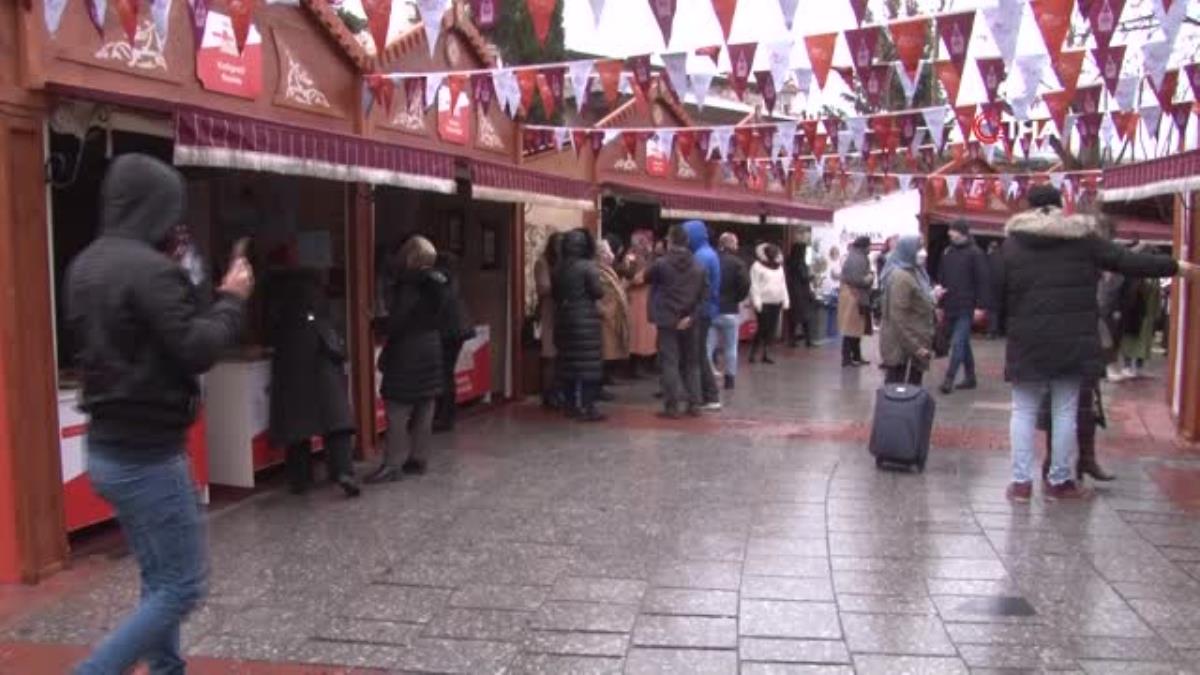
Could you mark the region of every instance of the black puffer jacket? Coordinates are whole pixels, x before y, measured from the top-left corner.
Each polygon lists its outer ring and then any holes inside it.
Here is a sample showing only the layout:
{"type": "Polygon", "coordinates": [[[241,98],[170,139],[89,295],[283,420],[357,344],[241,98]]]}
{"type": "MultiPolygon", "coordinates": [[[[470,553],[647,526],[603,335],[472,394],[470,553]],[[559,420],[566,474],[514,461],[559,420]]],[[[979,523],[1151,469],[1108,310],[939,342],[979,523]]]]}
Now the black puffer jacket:
{"type": "Polygon", "coordinates": [[[400,272],[393,293],[386,324],[386,343],[378,361],[382,377],[380,393],[385,400],[406,403],[411,403],[435,397],[443,392],[442,351],[441,331],[450,300],[448,278],[441,272],[434,270],[417,270],[400,272]]]}
{"type": "Polygon", "coordinates": [[[73,261],[66,274],[66,318],[78,346],[77,362],[83,375],[82,409],[90,415],[89,438],[124,447],[124,455],[153,462],[174,451],[182,451],[184,434],[193,421],[199,398],[197,376],[211,368],[223,350],[233,346],[240,332],[244,302],[223,294],[207,309],[200,308],[196,291],[182,267],[158,250],[184,213],[184,183],[180,174],[168,165],[146,155],[123,155],[112,162],[101,189],[103,234],[73,261]]]}
{"type": "Polygon", "coordinates": [[[603,293],[594,259],[595,247],[591,234],[585,230],[579,229],[564,234],[561,240],[559,262],[554,274],[553,293],[555,304],[555,344],[557,352],[556,372],[562,381],[598,382],[602,380],[602,322],[597,303],[603,293]]]}
{"type": "Polygon", "coordinates": [[[719,299],[719,312],[724,315],[734,315],[739,313],[741,303],[745,301],[750,291],[750,280],[748,268],[745,262],[736,254],[728,251],[720,251],[719,256],[721,271],[721,285],[719,299]]]}
{"type": "Polygon", "coordinates": [[[1116,271],[1127,276],[1146,277],[1166,277],[1177,273],[1177,262],[1167,257],[1135,254],[1095,235],[1095,220],[1087,215],[1064,216],[1058,208],[1047,207],[1018,214],[1009,220],[1006,229],[1008,237],[1003,246],[1004,263],[997,292],[1004,300],[1008,321],[1006,365],[1006,380],[1018,382],[1033,382],[1065,377],[1100,377],[1104,370],[1098,327],[1097,285],[1102,270],[1116,271]]]}
{"type": "Polygon", "coordinates": [[[976,309],[990,309],[994,299],[992,284],[989,280],[989,266],[986,254],[970,239],[964,244],[951,244],[944,250],[939,270],[939,283],[948,290],[942,304],[947,316],[951,318],[965,314],[973,314],[976,309]]]}

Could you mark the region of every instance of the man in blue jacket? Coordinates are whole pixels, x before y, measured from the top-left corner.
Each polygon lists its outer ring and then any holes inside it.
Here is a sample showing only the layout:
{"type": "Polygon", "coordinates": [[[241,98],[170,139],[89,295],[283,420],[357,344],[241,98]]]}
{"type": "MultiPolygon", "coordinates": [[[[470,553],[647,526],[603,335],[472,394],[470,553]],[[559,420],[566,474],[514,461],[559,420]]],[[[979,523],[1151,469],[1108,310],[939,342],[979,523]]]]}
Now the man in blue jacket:
{"type": "Polygon", "coordinates": [[[688,237],[689,245],[697,261],[704,271],[707,279],[707,296],[699,318],[696,334],[700,343],[697,349],[705,357],[701,359],[701,387],[702,409],[712,411],[721,409],[719,391],[711,363],[711,355],[707,353],[707,336],[713,322],[720,313],[720,295],[721,281],[720,260],[716,251],[710,246],[707,228],[703,221],[693,220],[683,224],[688,237]]]}

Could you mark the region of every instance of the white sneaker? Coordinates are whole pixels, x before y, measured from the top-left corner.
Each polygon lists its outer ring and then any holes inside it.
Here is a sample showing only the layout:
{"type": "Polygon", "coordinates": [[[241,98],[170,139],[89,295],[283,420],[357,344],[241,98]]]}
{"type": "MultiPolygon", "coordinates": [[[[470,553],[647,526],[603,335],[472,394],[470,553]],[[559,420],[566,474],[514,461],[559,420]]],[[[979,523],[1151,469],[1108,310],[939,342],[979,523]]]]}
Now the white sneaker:
{"type": "Polygon", "coordinates": [[[1107,370],[1107,380],[1114,383],[1118,383],[1126,380],[1127,379],[1123,371],[1118,366],[1109,366],[1107,370]]]}
{"type": "Polygon", "coordinates": [[[1123,379],[1127,380],[1136,379],[1139,375],[1136,369],[1129,367],[1123,368],[1123,379]]]}
{"type": "Polygon", "coordinates": [[[706,403],[701,406],[701,410],[711,412],[720,411],[722,408],[722,404],[718,401],[706,403]]]}

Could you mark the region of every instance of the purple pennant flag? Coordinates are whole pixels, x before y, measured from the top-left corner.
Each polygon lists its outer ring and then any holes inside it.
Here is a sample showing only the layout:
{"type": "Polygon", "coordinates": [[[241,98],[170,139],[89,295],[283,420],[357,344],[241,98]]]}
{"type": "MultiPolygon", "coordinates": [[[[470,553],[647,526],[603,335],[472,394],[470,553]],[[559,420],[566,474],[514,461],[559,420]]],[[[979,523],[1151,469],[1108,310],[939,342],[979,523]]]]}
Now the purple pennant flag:
{"type": "Polygon", "coordinates": [[[1007,76],[1004,61],[1002,57],[996,57],[994,58],[977,58],[976,62],[987,93],[987,98],[989,102],[994,102],[997,98],[999,85],[1003,83],[1007,76]]]}
{"type": "Polygon", "coordinates": [[[865,79],[875,56],[878,45],[880,29],[877,25],[867,27],[848,30],[844,33],[846,41],[849,47],[853,66],[860,79],[865,79]]]}
{"type": "Polygon", "coordinates": [[[863,85],[866,95],[868,104],[873,108],[878,108],[881,104],[883,94],[891,87],[891,75],[894,69],[893,64],[878,64],[869,68],[863,81],[863,85]]]}
{"type": "Polygon", "coordinates": [[[482,110],[484,115],[490,114],[490,107],[495,97],[495,89],[491,73],[484,73],[478,73],[470,75],[470,80],[473,100],[482,110]]]}
{"type": "Polygon", "coordinates": [[[410,113],[419,113],[426,109],[426,79],[424,76],[408,77],[404,80],[406,97],[406,102],[410,113]]]}
{"type": "Polygon", "coordinates": [[[593,131],[589,133],[590,145],[594,156],[598,154],[604,146],[605,140],[605,134],[601,131],[593,131]]]}
{"type": "Polygon", "coordinates": [[[90,18],[97,31],[103,36],[104,23],[107,10],[107,0],[86,0],[88,12],[90,18]]]}
{"type": "Polygon", "coordinates": [[[500,0],[471,0],[472,16],[474,22],[477,27],[483,30],[490,30],[495,27],[497,20],[498,8],[497,6],[500,0]]]}
{"type": "Polygon", "coordinates": [[[1101,85],[1094,85],[1088,87],[1078,88],[1074,99],[1072,103],[1072,107],[1082,114],[1100,113],[1100,102],[1102,89],[1101,85]]]}
{"type": "Polygon", "coordinates": [[[1092,113],[1088,113],[1078,116],[1076,126],[1079,132],[1084,147],[1089,147],[1099,140],[1100,127],[1103,117],[1102,113],[1097,112],[1092,113]]]}
{"type": "Polygon", "coordinates": [[[976,12],[972,11],[939,16],[936,23],[938,36],[942,39],[949,53],[949,58],[960,75],[962,74],[972,34],[976,12]]]}
{"type": "Polygon", "coordinates": [[[774,114],[777,97],[777,93],[772,73],[769,71],[756,71],[755,75],[757,86],[769,113],[774,114]]]}
{"type": "Polygon", "coordinates": [[[857,21],[857,25],[861,26],[864,20],[868,3],[868,0],[849,0],[857,21]]]}
{"type": "Polygon", "coordinates": [[[758,44],[754,43],[728,44],[728,49],[731,65],[730,79],[739,99],[743,98],[746,86],[751,70],[758,44]]]}
{"type": "Polygon", "coordinates": [[[800,0],[779,0],[780,7],[784,20],[786,26],[789,32],[793,29],[796,11],[800,0]]]}
{"type": "Polygon", "coordinates": [[[187,0],[193,31],[195,42],[195,48],[198,52],[202,44],[208,10],[208,0],[187,0]]]}
{"type": "Polygon", "coordinates": [[[1125,44],[1106,47],[1098,47],[1092,51],[1093,58],[1108,91],[1115,95],[1121,74],[1126,48],[1125,44]]]}
{"type": "Polygon", "coordinates": [[[648,0],[652,11],[660,29],[664,41],[664,45],[669,47],[671,40],[674,17],[675,17],[677,0],[648,0]]]}
{"type": "Polygon", "coordinates": [[[1170,106],[1169,111],[1175,124],[1179,131],[1181,138],[1186,137],[1188,123],[1192,112],[1193,105],[1189,102],[1180,102],[1170,106]]]}
{"type": "Polygon", "coordinates": [[[1092,0],[1090,11],[1084,12],[1084,16],[1088,20],[1099,48],[1106,48],[1110,45],[1112,37],[1118,24],[1125,4],[1125,0],[1092,0]]]}
{"type": "Polygon", "coordinates": [[[651,79],[650,55],[639,55],[627,58],[627,63],[632,72],[635,83],[644,96],[648,96],[651,79]]]}
{"type": "Polygon", "coordinates": [[[151,0],[151,15],[157,38],[161,45],[166,45],[168,38],[170,12],[174,0],[151,0]]]}
{"type": "Polygon", "coordinates": [[[1193,101],[1200,102],[1200,63],[1193,63],[1185,66],[1183,69],[1192,88],[1193,96],[1193,101]]]}

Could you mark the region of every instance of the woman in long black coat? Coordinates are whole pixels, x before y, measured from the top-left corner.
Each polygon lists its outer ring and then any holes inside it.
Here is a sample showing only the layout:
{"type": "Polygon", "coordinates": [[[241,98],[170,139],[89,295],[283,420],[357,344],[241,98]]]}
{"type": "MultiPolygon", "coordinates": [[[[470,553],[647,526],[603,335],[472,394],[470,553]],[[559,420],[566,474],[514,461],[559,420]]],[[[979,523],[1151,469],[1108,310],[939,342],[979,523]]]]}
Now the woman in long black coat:
{"type": "Polygon", "coordinates": [[[811,275],[806,259],[807,245],[801,242],[794,242],[785,264],[785,270],[790,302],[790,321],[792,328],[790,346],[797,346],[802,331],[806,347],[812,348],[814,344],[813,340],[811,315],[815,305],[815,297],[811,283],[811,275]]]}
{"type": "Polygon", "coordinates": [[[402,473],[422,475],[426,469],[426,456],[431,432],[436,399],[444,390],[442,335],[443,317],[449,301],[449,279],[444,273],[435,269],[436,248],[422,236],[413,236],[401,248],[398,255],[400,268],[390,302],[386,326],[386,343],[378,361],[382,375],[381,395],[385,402],[388,424],[386,452],[382,464],[365,479],[369,483],[398,481],[402,473]]]}
{"type": "Polygon", "coordinates": [[[588,230],[578,229],[564,234],[561,239],[559,261],[554,274],[553,293],[555,304],[555,341],[557,353],[556,373],[568,398],[567,415],[587,421],[599,421],[605,419],[594,406],[603,377],[602,340],[602,320],[597,304],[604,294],[595,260],[595,242],[588,230]]]}
{"type": "Polygon", "coordinates": [[[293,493],[305,493],[311,482],[311,438],[322,437],[326,455],[329,479],[339,484],[348,496],[358,496],[351,455],[354,426],[344,369],[346,359],[344,345],[330,318],[329,307],[318,272],[311,270],[299,269],[274,272],[268,281],[266,290],[268,342],[273,347],[270,406],[270,437],[273,443],[286,448],[286,468],[293,493]]]}

